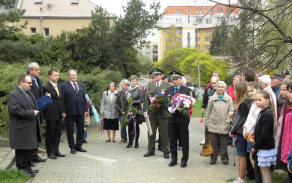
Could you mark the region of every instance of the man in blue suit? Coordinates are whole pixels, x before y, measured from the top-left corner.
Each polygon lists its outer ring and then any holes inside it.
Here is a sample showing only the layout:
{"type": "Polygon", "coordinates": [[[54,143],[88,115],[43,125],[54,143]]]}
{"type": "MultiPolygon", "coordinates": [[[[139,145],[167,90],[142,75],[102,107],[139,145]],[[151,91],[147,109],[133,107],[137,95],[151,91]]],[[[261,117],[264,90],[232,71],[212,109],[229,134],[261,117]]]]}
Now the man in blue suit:
{"type": "Polygon", "coordinates": [[[83,141],[84,127],[84,115],[88,115],[87,104],[85,97],[85,93],[84,86],[82,83],[77,81],[77,71],[72,69],[68,71],[68,78],[69,80],[63,83],[62,84],[62,116],[65,118],[67,135],[68,144],[72,154],[76,154],[76,151],[84,152],[88,151],[82,148],[83,141]],[[73,135],[74,133],[74,122],[76,125],[77,130],[76,145],[75,143],[73,135]]]}

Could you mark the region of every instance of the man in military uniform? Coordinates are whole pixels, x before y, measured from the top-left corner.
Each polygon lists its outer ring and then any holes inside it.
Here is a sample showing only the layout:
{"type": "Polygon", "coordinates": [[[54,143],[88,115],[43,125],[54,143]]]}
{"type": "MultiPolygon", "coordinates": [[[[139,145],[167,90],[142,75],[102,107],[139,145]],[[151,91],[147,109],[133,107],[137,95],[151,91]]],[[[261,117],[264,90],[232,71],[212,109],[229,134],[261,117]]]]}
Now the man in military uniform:
{"type": "MultiPolygon", "coordinates": [[[[169,126],[170,150],[171,154],[171,161],[169,164],[170,167],[175,166],[177,163],[177,139],[180,139],[182,146],[182,153],[183,155],[181,161],[181,167],[183,168],[187,166],[187,164],[189,153],[189,132],[188,128],[190,120],[190,119],[189,115],[185,115],[179,112],[175,111],[171,119],[170,117],[169,126]]],[[[164,102],[164,108],[170,112],[173,112],[169,109],[171,108],[168,103],[167,96],[170,100],[176,93],[185,94],[191,96],[191,89],[187,87],[182,85],[182,76],[179,72],[173,71],[169,74],[171,74],[173,83],[173,86],[167,89],[165,95],[166,96],[164,102]]]]}
{"type": "MultiPolygon", "coordinates": [[[[169,148],[168,127],[168,114],[166,110],[162,106],[160,110],[156,114],[150,113],[149,114],[150,123],[153,134],[149,137],[148,146],[148,152],[143,156],[145,157],[154,156],[155,154],[155,147],[156,133],[157,127],[159,128],[160,138],[162,146],[162,148],[161,148],[164,153],[164,158],[169,159],[169,148]]],[[[152,73],[155,82],[149,82],[147,86],[147,89],[145,93],[144,104],[143,108],[145,112],[149,109],[148,108],[151,104],[151,97],[153,97],[164,90],[164,91],[171,86],[170,84],[162,81],[162,73],[165,73],[161,70],[156,68],[154,68],[152,73]]]]}

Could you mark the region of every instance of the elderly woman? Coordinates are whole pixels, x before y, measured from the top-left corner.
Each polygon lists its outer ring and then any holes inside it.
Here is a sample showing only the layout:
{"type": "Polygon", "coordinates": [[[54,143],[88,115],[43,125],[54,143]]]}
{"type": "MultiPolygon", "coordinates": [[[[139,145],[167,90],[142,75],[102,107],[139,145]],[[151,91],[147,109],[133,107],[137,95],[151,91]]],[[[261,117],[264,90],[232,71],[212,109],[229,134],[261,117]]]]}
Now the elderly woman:
{"type": "Polygon", "coordinates": [[[112,130],[113,137],[112,140],[115,144],[116,140],[115,141],[116,130],[119,130],[119,121],[118,123],[119,114],[116,108],[115,109],[115,105],[117,98],[116,84],[114,82],[110,82],[108,91],[104,91],[101,103],[101,107],[100,111],[102,116],[104,119],[104,129],[107,130],[107,134],[108,138],[107,138],[106,142],[110,142],[111,141],[110,132],[112,130]]]}
{"type": "MultiPolygon", "coordinates": [[[[141,105],[143,101],[143,91],[139,88],[138,83],[138,79],[136,75],[132,75],[130,78],[130,85],[128,93],[129,97],[132,97],[132,103],[129,105],[133,105],[136,109],[141,110],[141,105]]],[[[133,139],[135,136],[135,148],[138,148],[139,146],[138,140],[139,138],[140,131],[139,124],[141,124],[141,122],[136,122],[136,128],[134,131],[133,126],[134,128],[134,123],[135,122],[131,121],[128,126],[128,134],[129,142],[127,146],[125,147],[129,148],[132,147],[133,139]]]]}
{"type": "Polygon", "coordinates": [[[226,83],[222,81],[220,81],[216,83],[216,91],[213,96],[209,99],[209,101],[206,113],[205,125],[210,134],[211,143],[214,151],[214,154],[211,156],[210,165],[214,165],[216,163],[218,154],[218,138],[220,142],[221,160],[224,165],[228,165],[229,161],[227,149],[228,143],[228,133],[230,125],[231,120],[228,116],[228,112],[233,112],[233,102],[231,97],[225,92],[226,88],[226,83]]]}

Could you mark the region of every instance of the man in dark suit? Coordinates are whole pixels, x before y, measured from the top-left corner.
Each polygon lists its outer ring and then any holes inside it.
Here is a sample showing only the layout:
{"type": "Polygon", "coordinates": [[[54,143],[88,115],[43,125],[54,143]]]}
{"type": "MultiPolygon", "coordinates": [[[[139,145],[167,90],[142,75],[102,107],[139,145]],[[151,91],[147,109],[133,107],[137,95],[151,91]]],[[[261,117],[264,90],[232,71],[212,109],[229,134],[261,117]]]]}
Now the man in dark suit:
{"type": "Polygon", "coordinates": [[[67,136],[68,144],[72,154],[76,154],[76,151],[84,152],[88,151],[84,149],[82,147],[83,142],[84,126],[84,115],[88,115],[87,104],[85,97],[85,93],[84,86],[82,83],[77,81],[77,71],[72,69],[68,71],[68,76],[69,80],[63,83],[62,84],[62,113],[63,117],[65,117],[67,136]],[[74,133],[74,123],[76,124],[77,130],[76,145],[75,143],[73,135],[74,133]]]}
{"type": "MultiPolygon", "coordinates": [[[[169,121],[169,135],[170,143],[171,161],[169,164],[170,168],[171,167],[177,164],[177,139],[181,139],[182,149],[182,153],[183,155],[181,161],[181,167],[183,168],[187,166],[187,164],[189,153],[189,132],[188,128],[190,120],[190,119],[189,115],[185,115],[177,111],[175,111],[172,118],[169,121]]],[[[176,93],[185,94],[191,96],[191,92],[193,91],[187,87],[182,85],[182,76],[179,72],[173,71],[169,74],[171,74],[173,83],[173,86],[167,89],[165,95],[166,96],[164,102],[164,108],[170,112],[172,112],[168,103],[167,96],[170,100],[176,93]]]]}
{"type": "Polygon", "coordinates": [[[43,112],[43,117],[46,121],[46,138],[45,142],[47,154],[48,154],[48,158],[53,159],[57,159],[57,157],[65,157],[65,155],[61,154],[59,151],[59,147],[61,135],[62,119],[62,113],[61,92],[61,85],[57,84],[59,79],[59,74],[57,70],[53,69],[52,69],[48,71],[48,76],[50,80],[43,88],[45,93],[50,93],[53,103],[46,108],[43,112]]]}
{"type": "MultiPolygon", "coordinates": [[[[32,85],[30,90],[36,100],[40,99],[44,94],[43,95],[43,90],[42,81],[38,78],[40,73],[40,69],[38,64],[35,62],[31,62],[33,63],[28,64],[28,68],[27,72],[31,78],[32,80],[32,85]]],[[[37,124],[37,130],[36,135],[39,143],[43,142],[42,141],[41,125],[40,127],[40,125],[42,121],[42,113],[40,113],[39,116],[40,116],[39,121],[37,124]]],[[[44,162],[47,160],[41,158],[37,155],[38,151],[38,146],[37,148],[33,150],[32,158],[32,162],[36,163],[40,162],[44,162]]]]}
{"type": "Polygon", "coordinates": [[[25,74],[21,74],[18,79],[18,85],[9,95],[7,101],[8,108],[9,114],[9,133],[10,147],[15,150],[16,167],[19,170],[25,171],[30,177],[34,177],[38,170],[32,170],[31,167],[32,155],[33,149],[36,149],[38,144],[36,134],[37,129],[36,128],[38,122],[37,119],[39,118],[36,101],[32,94],[29,90],[31,89],[32,82],[31,77],[25,74]]]}

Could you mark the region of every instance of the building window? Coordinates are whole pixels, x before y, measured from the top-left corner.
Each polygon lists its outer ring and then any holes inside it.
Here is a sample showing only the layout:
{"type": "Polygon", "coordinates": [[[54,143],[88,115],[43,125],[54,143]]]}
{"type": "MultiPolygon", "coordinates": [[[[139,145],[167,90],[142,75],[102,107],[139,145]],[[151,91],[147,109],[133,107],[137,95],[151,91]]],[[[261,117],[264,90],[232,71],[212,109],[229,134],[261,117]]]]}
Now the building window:
{"type": "Polygon", "coordinates": [[[169,42],[170,38],[168,37],[166,37],[165,40],[165,42],[169,42]]]}
{"type": "Polygon", "coordinates": [[[37,34],[36,33],[36,28],[31,28],[31,35],[37,34]]]}
{"type": "Polygon", "coordinates": [[[181,22],[181,18],[177,18],[179,19],[176,19],[176,23],[179,24],[181,24],[182,20],[181,22]]]}
{"type": "Polygon", "coordinates": [[[210,29],[206,29],[205,32],[207,34],[211,33],[210,29]]]}
{"type": "Polygon", "coordinates": [[[197,8],[196,13],[197,14],[202,14],[202,10],[198,10],[197,8]]]}
{"type": "Polygon", "coordinates": [[[222,9],[221,7],[220,12],[223,12],[223,8],[222,9]]]}
{"type": "Polygon", "coordinates": [[[207,18],[206,20],[206,24],[211,24],[212,23],[212,19],[211,18],[207,18]]]}
{"type": "Polygon", "coordinates": [[[181,34],[181,30],[179,29],[177,29],[176,32],[176,34],[181,34]]]}
{"type": "Polygon", "coordinates": [[[196,40],[198,42],[200,42],[200,37],[197,37],[196,40]]]}
{"type": "Polygon", "coordinates": [[[205,37],[205,41],[208,42],[210,42],[210,37],[205,37]]]}
{"type": "Polygon", "coordinates": [[[181,40],[181,38],[176,38],[176,42],[180,42],[181,40]]]}
{"type": "Polygon", "coordinates": [[[199,34],[200,34],[200,29],[196,29],[195,32],[199,34]]]}
{"type": "Polygon", "coordinates": [[[78,4],[79,2],[79,0],[71,0],[71,4],[78,4]]]}
{"type": "Polygon", "coordinates": [[[202,18],[197,18],[196,21],[198,23],[202,23],[202,18]]]}
{"type": "Polygon", "coordinates": [[[210,49],[210,45],[205,45],[205,50],[209,50],[210,49]]]}
{"type": "Polygon", "coordinates": [[[138,52],[139,56],[142,56],[142,52],[138,52]]]}
{"type": "Polygon", "coordinates": [[[146,49],[149,50],[150,50],[150,45],[146,45],[146,49]]]}
{"type": "Polygon", "coordinates": [[[165,50],[170,50],[170,46],[165,46],[165,50]]]}
{"type": "Polygon", "coordinates": [[[191,10],[189,8],[188,10],[188,14],[190,14],[191,10]]]}
{"type": "Polygon", "coordinates": [[[50,36],[49,32],[49,28],[44,28],[44,36],[46,37],[50,36]]]}
{"type": "Polygon", "coordinates": [[[176,9],[175,12],[175,14],[178,14],[178,9],[176,9]]]}
{"type": "Polygon", "coordinates": [[[151,52],[146,52],[146,56],[149,57],[151,56],[151,52]]]}
{"type": "Polygon", "coordinates": [[[170,30],[168,28],[166,31],[165,29],[165,34],[170,34],[170,30]]]}
{"type": "Polygon", "coordinates": [[[220,12],[220,8],[217,8],[217,12],[219,13],[220,12]]]}
{"type": "Polygon", "coordinates": [[[179,10],[179,14],[182,14],[182,10],[180,8],[179,10]]]}
{"type": "Polygon", "coordinates": [[[188,23],[190,23],[190,14],[188,14],[188,23]]]}

